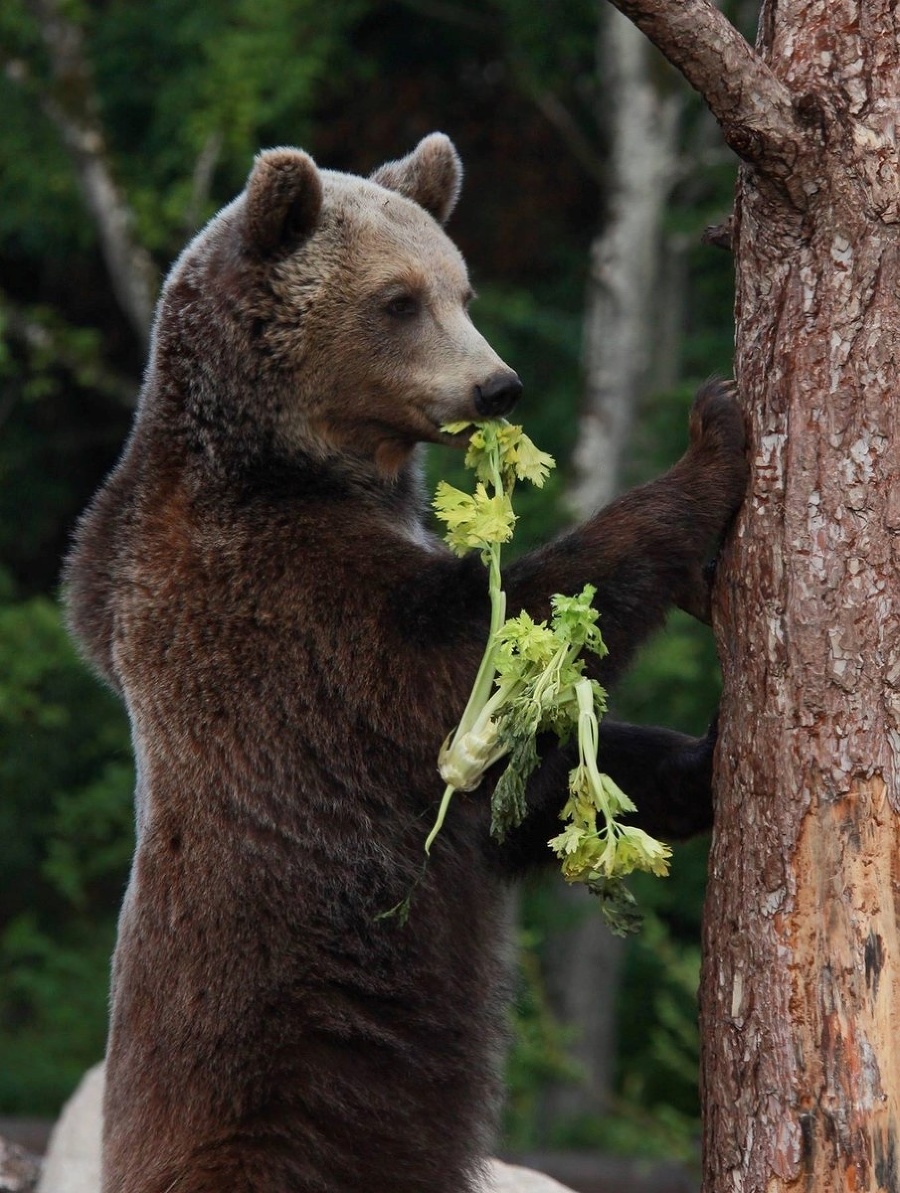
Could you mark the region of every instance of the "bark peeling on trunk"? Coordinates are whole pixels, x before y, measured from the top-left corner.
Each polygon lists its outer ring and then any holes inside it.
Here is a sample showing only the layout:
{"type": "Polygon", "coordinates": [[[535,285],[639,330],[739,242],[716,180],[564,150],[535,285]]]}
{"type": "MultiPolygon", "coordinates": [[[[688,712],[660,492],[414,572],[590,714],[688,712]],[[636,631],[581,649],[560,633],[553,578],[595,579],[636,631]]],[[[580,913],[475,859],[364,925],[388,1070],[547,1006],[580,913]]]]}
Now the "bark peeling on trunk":
{"type": "Polygon", "coordinates": [[[716,617],[725,681],[717,771],[718,808],[705,921],[702,989],[705,1193],[900,1191],[900,477],[900,171],[900,21],[893,0],[805,0],[791,5],[764,3],[756,55],[734,42],[721,15],[703,0],[616,0],[703,92],[732,145],[744,156],[736,215],[738,387],[747,412],[753,468],[750,494],[720,565],[716,617]],[[729,72],[710,69],[719,45],[726,47],[729,72]]]}

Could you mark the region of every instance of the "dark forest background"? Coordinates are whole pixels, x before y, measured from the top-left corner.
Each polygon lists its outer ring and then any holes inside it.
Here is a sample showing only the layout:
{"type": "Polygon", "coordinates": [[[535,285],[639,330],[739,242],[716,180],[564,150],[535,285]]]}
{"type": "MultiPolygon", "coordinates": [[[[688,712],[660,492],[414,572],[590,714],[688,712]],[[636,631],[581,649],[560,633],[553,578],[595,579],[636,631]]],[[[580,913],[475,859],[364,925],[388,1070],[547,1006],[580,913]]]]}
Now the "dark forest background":
{"type": "MultiPolygon", "coordinates": [[[[607,115],[615,106],[604,75],[602,6],[592,0],[408,0],[155,0],[6,0],[0,11],[0,763],[0,1113],[54,1114],[84,1069],[103,1055],[109,956],[131,848],[132,765],[123,711],[78,662],[60,620],[59,569],[75,519],[119,452],[128,429],[145,357],[146,325],[124,297],[124,280],[142,276],[150,293],[193,230],[239,190],[259,147],[300,144],[325,166],[365,173],[437,128],[453,136],[467,168],[463,198],[448,230],[467,257],[479,297],[472,317],[526,383],[520,414],[531,436],[561,462],[553,484],[525,506],[518,548],[551,534],[572,516],[569,497],[585,387],[584,342],[592,247],[604,229],[615,180],[607,115]],[[113,183],[112,208],[125,216],[129,259],[117,265],[89,182],[92,162],[113,183]]],[[[696,990],[706,843],[677,849],[672,878],[633,883],[649,919],[615,967],[592,977],[615,1025],[615,1058],[602,1090],[587,1090],[576,1022],[567,1021],[552,991],[566,982],[565,962],[547,944],[576,917],[594,916],[589,898],[562,901],[553,878],[526,891],[521,904],[521,965],[508,1079],[507,1145],[516,1148],[574,1145],[690,1157],[698,1128],[696,990]],[[548,1108],[560,1087],[575,1093],[565,1114],[548,1108]]],[[[659,286],[659,334],[646,335],[648,351],[666,358],[646,373],[618,483],[628,485],[671,464],[684,447],[690,392],[706,375],[730,370],[732,268],[728,255],[701,244],[701,230],[728,214],[735,167],[708,132],[701,109],[685,94],[675,135],[682,167],[669,182],[656,254],[671,264],[659,286]]],[[[716,705],[718,676],[709,632],[677,617],[645,653],[616,702],[617,714],[701,733],[716,705]]],[[[650,61],[647,77],[660,94],[680,86],[661,62],[650,61]]],[[[435,452],[433,476],[459,468],[458,459],[435,452]]]]}

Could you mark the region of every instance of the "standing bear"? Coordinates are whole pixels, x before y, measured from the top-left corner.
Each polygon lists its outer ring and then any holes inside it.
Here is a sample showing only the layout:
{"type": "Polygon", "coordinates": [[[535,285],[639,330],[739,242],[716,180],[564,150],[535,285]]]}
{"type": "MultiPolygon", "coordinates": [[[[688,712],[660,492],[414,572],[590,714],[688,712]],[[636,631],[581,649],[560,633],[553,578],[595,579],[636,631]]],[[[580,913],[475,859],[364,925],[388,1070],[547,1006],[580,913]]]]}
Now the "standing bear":
{"type": "MultiPolygon", "coordinates": [[[[458,1193],[478,1189],[499,1103],[498,1070],[504,1037],[507,890],[518,875],[549,860],[571,759],[549,745],[529,786],[529,818],[499,846],[489,835],[489,783],[456,800],[403,922],[379,915],[405,898],[422,874],[423,844],[444,787],[435,767],[440,745],[461,714],[482,653],[490,620],[486,576],[478,555],[456,559],[426,527],[419,444],[449,440],[441,425],[508,413],[522,386],[470,322],[467,267],[441,227],[457,201],[462,171],[451,141],[437,133],[366,179],[324,170],[295,148],[261,153],[242,192],[187,247],[163,287],[137,419],[121,460],[81,521],[65,577],[71,624],[89,661],[126,701],[137,763],[137,846],[115,947],[104,1132],[104,1193],[458,1193]]],[[[608,654],[597,674],[609,685],[671,606],[704,608],[703,569],[740,502],[746,481],[741,418],[726,386],[706,385],[694,403],[687,454],[662,478],[628,494],[578,528],[505,569],[508,610],[546,618],[551,594],[594,584],[608,654]]],[[[681,838],[710,825],[710,740],[603,722],[601,764],[634,798],[647,831],[681,838]]]]}

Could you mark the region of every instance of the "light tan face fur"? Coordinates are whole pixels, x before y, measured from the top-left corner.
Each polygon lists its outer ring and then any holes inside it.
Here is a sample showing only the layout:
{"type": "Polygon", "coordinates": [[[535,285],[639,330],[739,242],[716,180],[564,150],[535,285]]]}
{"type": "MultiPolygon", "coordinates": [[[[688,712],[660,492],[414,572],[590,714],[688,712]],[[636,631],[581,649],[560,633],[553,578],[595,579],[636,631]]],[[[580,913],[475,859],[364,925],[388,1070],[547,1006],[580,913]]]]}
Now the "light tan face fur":
{"type": "Polygon", "coordinates": [[[474,402],[476,388],[501,373],[512,373],[470,321],[468,305],[473,295],[463,258],[436,221],[411,200],[364,179],[322,171],[323,205],[316,229],[300,249],[277,265],[273,286],[278,308],[265,337],[270,348],[297,376],[296,398],[282,412],[281,435],[307,450],[315,443],[326,452],[334,450],[373,457],[382,472],[393,473],[400,467],[417,441],[442,441],[441,424],[478,417],[474,402]]]}

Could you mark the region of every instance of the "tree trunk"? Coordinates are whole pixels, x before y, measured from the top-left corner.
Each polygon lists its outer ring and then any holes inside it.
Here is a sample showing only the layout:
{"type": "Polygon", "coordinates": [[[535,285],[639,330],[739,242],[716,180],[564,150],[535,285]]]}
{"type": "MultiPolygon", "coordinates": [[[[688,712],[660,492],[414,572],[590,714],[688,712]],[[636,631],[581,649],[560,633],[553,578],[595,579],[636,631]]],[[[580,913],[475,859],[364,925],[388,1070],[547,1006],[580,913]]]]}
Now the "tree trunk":
{"type": "MultiPolygon", "coordinates": [[[[612,9],[601,9],[598,32],[598,75],[602,82],[602,118],[609,140],[606,220],[592,247],[584,326],[585,393],[574,460],[575,481],[567,497],[581,519],[612,499],[618,490],[620,465],[637,406],[655,366],[661,338],[656,334],[659,286],[663,278],[663,215],[676,174],[681,96],[661,91],[654,72],[656,53],[626,19],[612,9]]],[[[583,1081],[549,1085],[542,1106],[543,1127],[589,1117],[607,1110],[615,1073],[616,1006],[625,942],[612,935],[580,889],[563,888],[558,896],[571,916],[571,927],[555,932],[544,948],[548,997],[558,1019],[575,1030],[570,1052],[583,1074],[583,1081]]]]}
{"type": "Polygon", "coordinates": [[[569,496],[578,515],[585,518],[616,495],[619,467],[638,401],[642,398],[654,358],[657,289],[662,275],[663,215],[677,171],[679,116],[684,103],[680,95],[660,89],[654,51],[618,13],[603,8],[599,25],[598,67],[609,140],[607,212],[603,230],[592,245],[584,328],[585,393],[574,460],[575,480],[569,496]]]}
{"type": "Polygon", "coordinates": [[[900,175],[897,150],[900,85],[900,32],[895,0],[806,0],[801,4],[764,4],[756,55],[705,0],[615,0],[661,47],[706,97],[733,147],[744,157],[737,203],[737,380],[747,413],[753,466],[751,492],[719,567],[716,621],[725,677],[717,771],[718,806],[705,923],[702,991],[705,1193],[900,1191],[900,842],[900,530],[898,364],[900,360],[900,175]]]}
{"type": "Polygon", "coordinates": [[[898,809],[900,805],[900,505],[897,472],[900,425],[896,395],[900,324],[896,162],[887,152],[876,197],[863,175],[867,166],[877,173],[878,143],[897,135],[900,53],[894,3],[820,1],[799,11],[770,6],[764,13],[760,49],[822,129],[819,192],[805,210],[797,210],[752,170],[743,171],[737,215],[738,309],[737,377],[752,418],[755,472],[752,496],[722,572],[719,628],[727,680],[718,781],[721,819],[711,861],[703,1000],[707,1112],[706,1188],[777,1192],[801,1179],[815,1191],[900,1189],[900,986],[898,809]]]}

